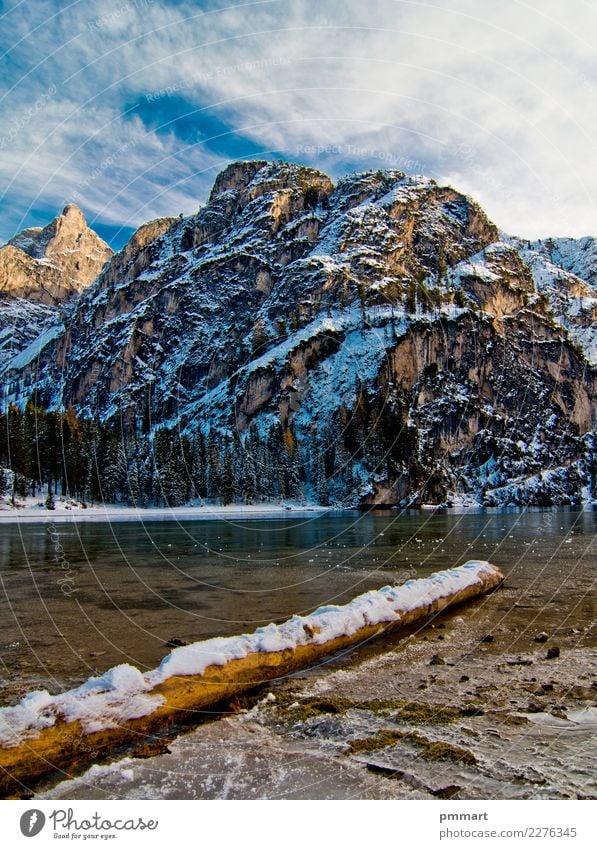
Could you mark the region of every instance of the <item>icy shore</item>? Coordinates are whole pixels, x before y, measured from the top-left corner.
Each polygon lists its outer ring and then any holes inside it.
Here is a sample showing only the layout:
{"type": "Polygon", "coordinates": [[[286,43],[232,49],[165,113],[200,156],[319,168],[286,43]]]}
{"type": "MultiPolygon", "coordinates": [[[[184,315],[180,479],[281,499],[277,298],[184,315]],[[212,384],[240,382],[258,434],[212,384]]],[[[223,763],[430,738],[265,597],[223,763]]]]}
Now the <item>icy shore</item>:
{"type": "Polygon", "coordinates": [[[290,515],[294,517],[321,515],[333,509],[314,504],[303,505],[294,503],[274,504],[226,505],[190,505],[178,507],[132,507],[114,504],[101,504],[82,507],[80,503],[62,499],[56,499],[54,510],[48,510],[39,498],[28,497],[24,499],[18,499],[18,507],[13,507],[7,498],[0,498],[0,524],[12,522],[93,521],[132,521],[171,520],[176,521],[191,520],[237,520],[247,518],[276,518],[290,515]]]}

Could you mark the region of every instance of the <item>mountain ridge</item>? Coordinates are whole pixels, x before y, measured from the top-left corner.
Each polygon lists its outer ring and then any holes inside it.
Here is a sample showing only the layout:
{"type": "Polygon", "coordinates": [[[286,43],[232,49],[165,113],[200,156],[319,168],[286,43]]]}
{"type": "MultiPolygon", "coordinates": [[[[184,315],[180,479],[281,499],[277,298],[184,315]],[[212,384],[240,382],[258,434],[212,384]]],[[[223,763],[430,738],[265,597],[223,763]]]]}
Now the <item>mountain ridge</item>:
{"type": "Polygon", "coordinates": [[[495,503],[584,500],[592,479],[594,399],[595,289],[570,269],[577,268],[593,281],[594,239],[582,240],[576,253],[570,240],[531,242],[502,235],[474,200],[432,180],[395,171],[352,174],[335,183],[319,171],[290,163],[250,161],[230,164],[216,179],[207,204],[192,216],[162,219],[143,226],[72,305],[66,326],[26,363],[22,358],[7,371],[6,401],[23,401],[34,392],[54,408],[73,404],[81,416],[122,423],[124,451],[134,464],[146,464],[156,432],[169,428],[194,444],[202,470],[197,481],[189,478],[186,496],[222,497],[206,485],[208,449],[221,477],[230,466],[237,481],[234,497],[285,497],[293,494],[329,503],[495,503]],[[255,492],[255,466],[275,464],[255,492]]]}

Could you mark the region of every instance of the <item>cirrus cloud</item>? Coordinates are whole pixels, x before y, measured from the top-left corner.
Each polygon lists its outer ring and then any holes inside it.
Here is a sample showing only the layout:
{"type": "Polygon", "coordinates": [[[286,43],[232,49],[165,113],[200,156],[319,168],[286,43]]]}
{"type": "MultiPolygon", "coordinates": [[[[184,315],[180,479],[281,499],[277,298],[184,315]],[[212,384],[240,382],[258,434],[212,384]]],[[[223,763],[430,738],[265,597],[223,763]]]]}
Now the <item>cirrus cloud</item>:
{"type": "Polygon", "coordinates": [[[68,4],[46,0],[3,7],[2,38],[4,92],[0,95],[3,238],[47,215],[66,200],[77,200],[95,223],[123,229],[116,244],[135,226],[156,215],[193,212],[204,199],[216,173],[229,159],[247,156],[284,157],[314,165],[337,175],[348,170],[387,167],[421,171],[474,195],[501,228],[524,236],[581,235],[594,232],[597,171],[593,154],[595,127],[595,43],[597,10],[583,0],[573,0],[564,7],[553,0],[505,0],[499,4],[466,0],[379,0],[373,3],[303,0],[260,0],[243,3],[190,3],[161,0],[82,0],[68,4]]]}

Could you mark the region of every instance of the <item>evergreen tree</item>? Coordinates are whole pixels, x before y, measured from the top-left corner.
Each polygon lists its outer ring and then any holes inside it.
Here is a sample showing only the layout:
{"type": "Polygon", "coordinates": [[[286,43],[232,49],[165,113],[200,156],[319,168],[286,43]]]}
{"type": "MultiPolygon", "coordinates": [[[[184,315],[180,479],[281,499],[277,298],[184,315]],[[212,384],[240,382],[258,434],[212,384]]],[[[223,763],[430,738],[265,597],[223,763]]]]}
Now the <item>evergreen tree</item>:
{"type": "Polygon", "coordinates": [[[105,443],[99,475],[101,494],[101,500],[108,503],[120,501],[126,489],[128,470],[127,458],[121,438],[113,432],[107,431],[105,435],[105,443]]]}
{"type": "Polygon", "coordinates": [[[416,281],[411,279],[409,282],[405,299],[405,309],[407,313],[415,315],[417,311],[417,286],[416,281]]]}
{"type": "Polygon", "coordinates": [[[206,447],[205,440],[200,429],[196,434],[194,441],[191,444],[191,450],[193,454],[193,461],[192,465],[193,471],[193,486],[195,496],[205,500],[207,493],[206,464],[206,447]]]}
{"type": "Polygon", "coordinates": [[[224,456],[222,465],[221,488],[221,496],[223,504],[226,505],[233,503],[235,496],[234,475],[232,453],[230,450],[226,450],[224,456]]]}
{"type": "Polygon", "coordinates": [[[27,477],[30,470],[30,454],[29,447],[26,441],[24,426],[24,418],[17,405],[11,404],[8,410],[7,420],[8,438],[8,454],[9,466],[13,473],[12,490],[11,499],[14,506],[16,502],[16,494],[23,496],[27,494],[27,477]]]}
{"type": "Polygon", "coordinates": [[[298,501],[302,496],[302,491],[300,470],[298,460],[298,453],[295,439],[291,429],[288,425],[284,432],[283,439],[284,446],[283,459],[283,496],[298,501]]]}
{"type": "Polygon", "coordinates": [[[220,479],[221,474],[218,449],[213,431],[210,431],[207,439],[206,450],[206,495],[209,500],[215,500],[219,498],[221,494],[220,479]]]}
{"type": "Polygon", "coordinates": [[[57,493],[58,482],[62,477],[62,419],[61,414],[55,411],[46,411],[43,434],[41,434],[42,446],[40,452],[41,456],[42,476],[46,479],[48,486],[48,493],[57,493]]]}
{"type": "Polygon", "coordinates": [[[37,486],[41,485],[43,477],[41,466],[40,443],[43,439],[43,434],[45,422],[45,414],[43,409],[36,407],[31,399],[25,406],[23,427],[24,425],[24,438],[29,451],[30,460],[28,472],[31,482],[32,494],[35,498],[37,486]]]}
{"type": "Polygon", "coordinates": [[[240,492],[245,503],[250,504],[254,502],[258,494],[257,471],[254,448],[254,443],[251,438],[247,438],[243,444],[242,466],[240,482],[240,492]]]}
{"type": "Polygon", "coordinates": [[[316,495],[318,503],[323,506],[330,506],[330,499],[328,489],[328,482],[326,474],[324,461],[322,453],[318,452],[316,456],[316,463],[315,467],[316,471],[316,478],[315,483],[316,495]]]}
{"type": "Polygon", "coordinates": [[[66,494],[76,497],[84,498],[89,485],[90,477],[90,465],[84,438],[83,428],[77,417],[74,408],[70,405],[63,419],[63,435],[64,477],[66,494]]]}

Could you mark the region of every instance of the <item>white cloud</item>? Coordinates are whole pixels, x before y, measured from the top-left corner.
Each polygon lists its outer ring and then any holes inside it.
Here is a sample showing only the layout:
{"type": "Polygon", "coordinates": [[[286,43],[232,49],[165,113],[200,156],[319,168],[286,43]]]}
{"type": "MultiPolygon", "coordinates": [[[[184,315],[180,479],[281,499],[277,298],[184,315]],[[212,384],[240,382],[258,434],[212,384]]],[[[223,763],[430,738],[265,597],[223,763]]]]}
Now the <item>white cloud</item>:
{"type": "Polygon", "coordinates": [[[528,236],[555,234],[580,235],[595,231],[597,179],[593,140],[596,132],[594,39],[597,34],[597,9],[581,0],[561,4],[552,0],[476,0],[436,0],[435,4],[401,0],[326,2],[291,0],[239,4],[232,9],[204,14],[196,6],[144,0],[115,0],[107,3],[81,2],[63,14],[51,3],[22,6],[10,16],[12,41],[25,40],[9,54],[15,64],[13,92],[4,99],[3,127],[16,122],[51,84],[58,90],[48,105],[22,126],[0,160],[0,175],[11,184],[7,197],[59,202],[84,183],[88,207],[106,221],[139,223],[158,214],[190,212],[206,194],[222,157],[199,145],[188,151],[176,136],[146,130],[139,121],[122,113],[129,104],[166,89],[214,115],[265,150],[278,150],[339,174],[347,167],[399,167],[426,172],[474,195],[502,229],[528,236]],[[109,163],[91,185],[88,175],[97,171],[98,163],[109,163]],[[305,145],[315,146],[319,153],[304,154],[305,145]],[[26,34],[40,23],[32,38],[26,34]]]}

